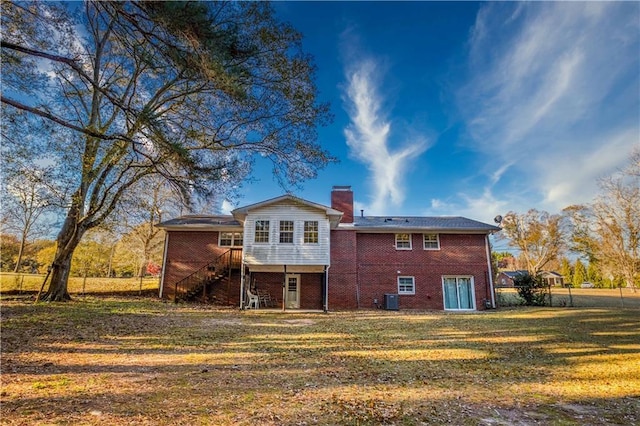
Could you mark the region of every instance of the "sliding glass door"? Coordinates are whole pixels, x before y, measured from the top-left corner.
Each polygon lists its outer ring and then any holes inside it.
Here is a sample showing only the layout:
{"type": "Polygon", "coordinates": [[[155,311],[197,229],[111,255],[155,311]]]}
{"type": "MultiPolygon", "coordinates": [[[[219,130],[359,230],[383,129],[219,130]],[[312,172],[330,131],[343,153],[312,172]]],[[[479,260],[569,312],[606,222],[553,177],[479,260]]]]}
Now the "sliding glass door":
{"type": "Polygon", "coordinates": [[[472,277],[443,277],[443,286],[444,304],[445,310],[475,310],[475,301],[473,283],[472,277]]]}

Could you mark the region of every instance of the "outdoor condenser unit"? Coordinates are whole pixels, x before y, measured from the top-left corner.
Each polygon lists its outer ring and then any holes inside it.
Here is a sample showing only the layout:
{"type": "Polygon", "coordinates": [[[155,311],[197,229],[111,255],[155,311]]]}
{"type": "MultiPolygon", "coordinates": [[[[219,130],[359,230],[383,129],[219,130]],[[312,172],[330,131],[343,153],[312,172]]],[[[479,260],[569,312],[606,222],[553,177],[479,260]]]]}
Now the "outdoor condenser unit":
{"type": "Polygon", "coordinates": [[[387,310],[399,310],[398,295],[396,294],[384,294],[384,309],[387,310]]]}

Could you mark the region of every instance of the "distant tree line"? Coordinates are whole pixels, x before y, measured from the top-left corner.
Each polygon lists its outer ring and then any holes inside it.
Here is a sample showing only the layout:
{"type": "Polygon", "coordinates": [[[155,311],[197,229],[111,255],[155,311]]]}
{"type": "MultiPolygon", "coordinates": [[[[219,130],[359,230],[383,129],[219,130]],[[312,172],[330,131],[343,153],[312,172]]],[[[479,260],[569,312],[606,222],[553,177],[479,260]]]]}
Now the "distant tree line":
{"type": "MultiPolygon", "coordinates": [[[[123,235],[117,240],[111,240],[112,236],[105,232],[100,230],[87,234],[76,250],[71,266],[70,276],[85,277],[124,277],[157,276],[161,272],[162,258],[162,246],[161,239],[147,257],[142,256],[142,248],[129,245],[131,235],[123,235]]],[[[0,271],[7,272],[45,274],[52,261],[55,251],[56,244],[55,240],[38,240],[28,243],[22,256],[20,265],[16,269],[20,243],[19,239],[13,235],[4,234],[0,236],[3,242],[0,263],[0,271]]]]}
{"type": "Polygon", "coordinates": [[[629,162],[625,168],[599,181],[600,192],[590,204],[568,206],[559,215],[533,209],[525,213],[510,212],[503,218],[498,236],[519,253],[517,257],[508,252],[494,253],[494,262],[498,268],[527,270],[530,275],[536,277],[542,270],[551,270],[561,273],[567,283],[578,285],[586,281],[592,282],[596,287],[608,287],[625,286],[636,290],[640,285],[640,148],[631,153],[629,162]],[[573,262],[569,260],[569,253],[578,258],[573,262]]]}

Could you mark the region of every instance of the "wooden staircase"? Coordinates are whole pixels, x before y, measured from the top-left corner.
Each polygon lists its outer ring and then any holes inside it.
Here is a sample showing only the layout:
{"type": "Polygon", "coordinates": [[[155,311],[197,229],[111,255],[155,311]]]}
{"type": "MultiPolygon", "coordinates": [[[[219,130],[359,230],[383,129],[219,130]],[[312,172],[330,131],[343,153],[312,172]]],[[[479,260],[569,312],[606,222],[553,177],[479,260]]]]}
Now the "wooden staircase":
{"type": "Polygon", "coordinates": [[[175,303],[182,301],[194,301],[198,299],[204,303],[229,304],[229,287],[233,274],[238,272],[241,267],[241,263],[242,249],[229,249],[211,262],[205,265],[186,277],[175,283],[173,299],[175,303]]]}

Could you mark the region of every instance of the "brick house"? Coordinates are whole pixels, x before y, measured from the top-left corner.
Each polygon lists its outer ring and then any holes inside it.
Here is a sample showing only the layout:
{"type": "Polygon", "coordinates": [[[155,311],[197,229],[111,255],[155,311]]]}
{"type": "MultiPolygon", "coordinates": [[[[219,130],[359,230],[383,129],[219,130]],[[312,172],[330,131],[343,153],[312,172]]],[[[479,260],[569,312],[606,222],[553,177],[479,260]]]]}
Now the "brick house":
{"type": "Polygon", "coordinates": [[[331,208],[290,195],[285,195],[234,210],[230,216],[184,216],[158,224],[166,233],[160,296],[171,300],[192,299],[244,307],[278,307],[284,309],[348,310],[377,308],[398,309],[478,310],[495,305],[488,235],[500,228],[462,217],[409,217],[353,215],[353,194],[350,187],[338,186],[331,191],[331,208]]]}
{"type": "MultiPolygon", "coordinates": [[[[526,270],[516,270],[512,271],[503,271],[499,273],[496,279],[496,287],[514,287],[514,279],[519,275],[524,275],[530,273],[526,270]]],[[[564,286],[564,279],[562,275],[556,272],[552,271],[541,271],[539,274],[544,281],[547,286],[564,286]]]]}

